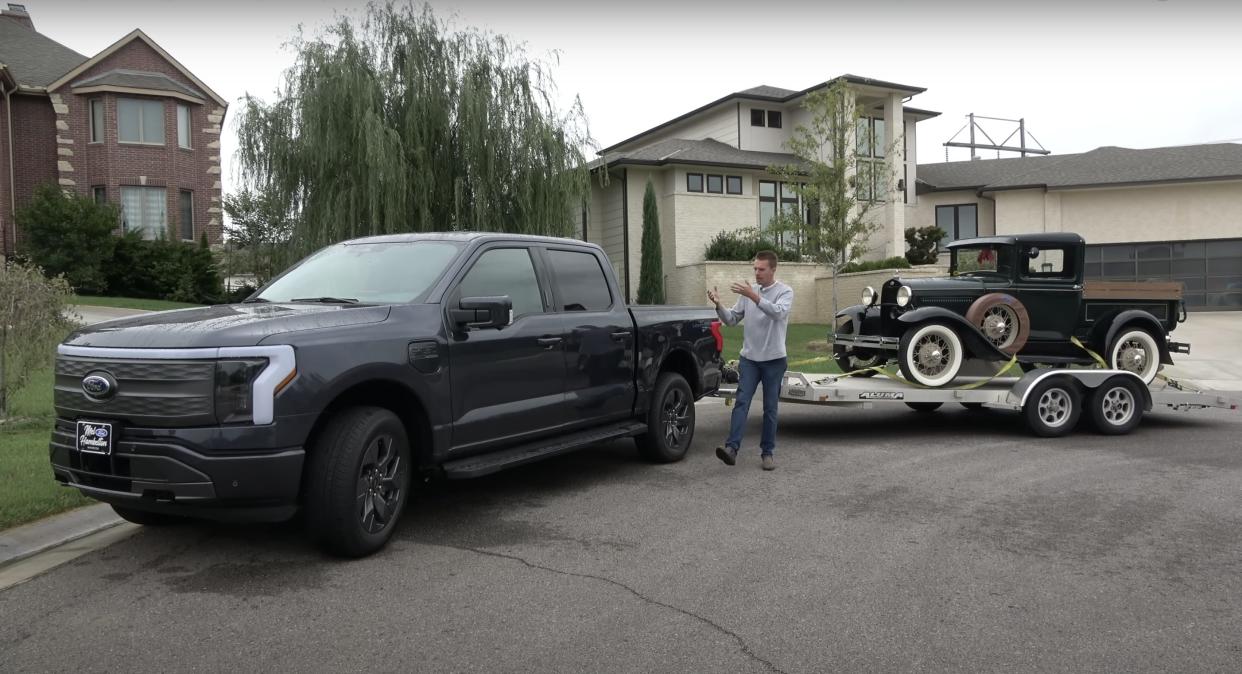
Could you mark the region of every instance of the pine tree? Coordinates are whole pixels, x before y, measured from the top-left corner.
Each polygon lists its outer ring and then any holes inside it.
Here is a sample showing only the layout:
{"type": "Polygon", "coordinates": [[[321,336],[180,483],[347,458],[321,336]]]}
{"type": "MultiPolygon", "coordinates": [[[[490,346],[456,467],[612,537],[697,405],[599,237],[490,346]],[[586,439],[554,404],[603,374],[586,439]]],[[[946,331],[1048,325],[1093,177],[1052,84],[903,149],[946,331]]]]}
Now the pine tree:
{"type": "Polygon", "coordinates": [[[661,241],[658,212],[653,184],[648,179],[644,193],[640,277],[637,300],[638,304],[662,304],[665,300],[663,280],[661,241]]]}

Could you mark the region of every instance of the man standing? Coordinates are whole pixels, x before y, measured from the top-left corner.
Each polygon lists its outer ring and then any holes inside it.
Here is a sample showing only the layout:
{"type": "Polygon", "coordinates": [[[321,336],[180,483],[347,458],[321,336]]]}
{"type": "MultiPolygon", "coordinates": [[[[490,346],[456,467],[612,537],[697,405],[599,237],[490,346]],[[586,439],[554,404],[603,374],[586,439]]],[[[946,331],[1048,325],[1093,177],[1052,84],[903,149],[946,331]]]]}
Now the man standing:
{"type": "Polygon", "coordinates": [[[731,285],[731,291],[740,296],[732,309],[721,306],[718,291],[714,288],[706,294],[713,304],[721,321],[730,326],[744,322],[743,345],[740,352],[739,369],[740,380],[728,437],[724,445],[716,448],[716,455],[727,465],[735,465],[751,401],[760,383],[763,387],[763,422],[760,446],[762,469],[771,471],[776,467],[774,456],[778,403],[781,385],[787,364],[785,344],[789,314],[792,306],[793,290],[788,286],[774,279],[778,258],[773,251],[761,251],[754,256],[753,267],[757,286],[737,281],[731,285]]]}

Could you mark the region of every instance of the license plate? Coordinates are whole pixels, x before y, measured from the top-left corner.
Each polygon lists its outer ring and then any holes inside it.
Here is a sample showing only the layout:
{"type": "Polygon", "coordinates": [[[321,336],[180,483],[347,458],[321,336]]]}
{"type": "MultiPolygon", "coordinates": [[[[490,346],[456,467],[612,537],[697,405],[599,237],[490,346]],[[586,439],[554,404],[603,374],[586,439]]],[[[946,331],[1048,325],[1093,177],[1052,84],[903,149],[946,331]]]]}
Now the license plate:
{"type": "Polygon", "coordinates": [[[106,422],[86,421],[78,420],[77,425],[77,449],[82,452],[104,455],[112,454],[113,442],[113,424],[106,422]]]}

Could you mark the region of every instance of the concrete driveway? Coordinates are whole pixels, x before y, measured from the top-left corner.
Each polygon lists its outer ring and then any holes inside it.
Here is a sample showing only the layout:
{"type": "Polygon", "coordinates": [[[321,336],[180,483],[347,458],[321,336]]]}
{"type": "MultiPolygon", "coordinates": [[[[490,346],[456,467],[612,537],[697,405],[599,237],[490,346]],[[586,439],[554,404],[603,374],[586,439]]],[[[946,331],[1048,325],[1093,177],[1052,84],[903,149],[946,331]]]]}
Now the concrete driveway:
{"type": "Polygon", "coordinates": [[[1190,343],[1191,354],[1174,354],[1174,365],[1166,367],[1163,372],[1168,376],[1190,380],[1201,386],[1217,390],[1238,392],[1242,391],[1242,312],[1230,311],[1226,312],[1200,312],[1190,313],[1187,322],[1179,325],[1172,334],[1173,340],[1190,343]]]}

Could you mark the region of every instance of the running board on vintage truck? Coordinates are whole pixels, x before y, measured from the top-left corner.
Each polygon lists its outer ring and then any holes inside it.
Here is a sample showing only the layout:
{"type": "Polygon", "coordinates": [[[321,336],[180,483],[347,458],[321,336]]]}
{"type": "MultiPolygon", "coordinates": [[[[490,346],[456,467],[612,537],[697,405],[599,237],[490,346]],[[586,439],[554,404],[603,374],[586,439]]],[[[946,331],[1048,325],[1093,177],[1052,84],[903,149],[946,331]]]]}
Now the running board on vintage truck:
{"type": "Polygon", "coordinates": [[[443,464],[442,469],[445,477],[449,479],[466,479],[484,476],[495,472],[578,450],[591,445],[641,434],[647,430],[647,424],[634,421],[626,421],[619,423],[597,427],[565,435],[542,439],[506,450],[460,459],[443,464]]]}

